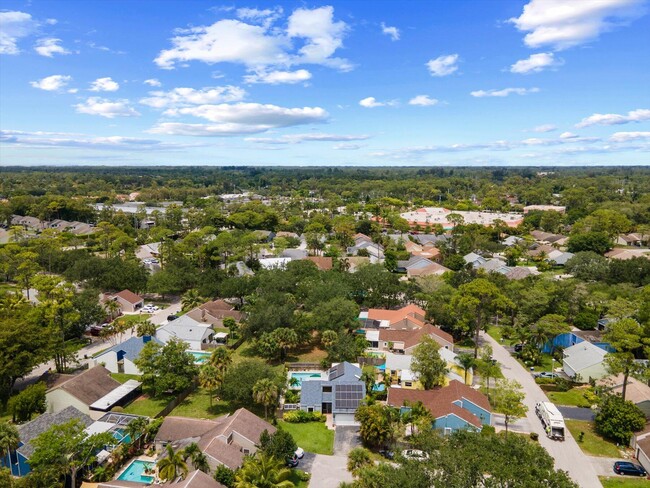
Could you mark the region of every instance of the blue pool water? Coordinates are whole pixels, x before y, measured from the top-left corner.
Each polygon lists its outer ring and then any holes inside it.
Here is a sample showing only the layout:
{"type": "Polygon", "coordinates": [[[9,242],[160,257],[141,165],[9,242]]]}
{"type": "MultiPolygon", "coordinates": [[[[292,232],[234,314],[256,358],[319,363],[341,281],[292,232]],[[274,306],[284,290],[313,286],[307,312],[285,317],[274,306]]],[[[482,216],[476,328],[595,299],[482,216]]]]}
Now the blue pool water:
{"type": "Polygon", "coordinates": [[[309,378],[317,379],[321,379],[322,377],[321,373],[317,372],[292,372],[291,374],[291,378],[294,378],[298,380],[298,385],[292,388],[300,388],[302,383],[305,379],[311,379],[309,378]]]}
{"type": "Polygon", "coordinates": [[[123,429],[117,429],[112,432],[114,433],[113,434],[114,438],[118,440],[118,441],[126,444],[130,444],[131,440],[130,435],[126,434],[126,431],[123,429]]]}
{"type": "Polygon", "coordinates": [[[376,383],[373,387],[373,391],[381,392],[385,390],[385,385],[382,383],[376,383]]]}
{"type": "Polygon", "coordinates": [[[385,371],[386,367],[386,366],[385,362],[384,364],[377,366],[374,367],[377,369],[383,371],[385,371]]]}
{"type": "Polygon", "coordinates": [[[118,478],[118,480],[127,481],[146,484],[151,484],[154,480],[154,476],[144,474],[145,468],[148,466],[153,467],[155,463],[137,460],[134,460],[127,468],[118,478]]]}
{"type": "Polygon", "coordinates": [[[207,362],[210,357],[211,353],[207,352],[191,351],[189,351],[191,355],[195,358],[195,363],[200,364],[207,362]]]}

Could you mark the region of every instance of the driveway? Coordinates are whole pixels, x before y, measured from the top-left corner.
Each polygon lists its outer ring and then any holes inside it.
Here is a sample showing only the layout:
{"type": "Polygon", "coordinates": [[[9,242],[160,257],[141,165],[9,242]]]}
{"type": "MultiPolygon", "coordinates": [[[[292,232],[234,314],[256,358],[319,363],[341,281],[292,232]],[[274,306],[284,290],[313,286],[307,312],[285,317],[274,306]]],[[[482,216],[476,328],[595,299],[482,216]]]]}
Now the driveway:
{"type": "MultiPolygon", "coordinates": [[[[613,464],[617,461],[627,460],[623,458],[614,458],[602,457],[588,456],[594,469],[599,476],[620,476],[615,473],[613,469],[613,464]]],[[[623,479],[631,477],[625,476],[621,476],[623,479]]],[[[632,462],[636,462],[636,460],[629,460],[632,462]]]]}
{"type": "Polygon", "coordinates": [[[592,421],[595,416],[595,412],[589,408],[558,406],[558,409],[562,414],[565,419],[581,420],[586,421],[592,421]]]}
{"type": "Polygon", "coordinates": [[[331,456],[316,454],[311,466],[311,477],[309,485],[310,488],[338,488],[342,482],[353,482],[353,477],[347,470],[347,456],[335,455],[331,456]]]}
{"type": "Polygon", "coordinates": [[[359,427],[349,426],[337,426],[335,430],[334,451],[334,456],[343,456],[347,457],[348,454],[353,448],[361,446],[361,441],[359,435],[359,427]]]}
{"type": "MultiPolygon", "coordinates": [[[[589,457],[584,454],[567,429],[565,433],[565,442],[554,441],[546,437],[542,424],[535,414],[534,409],[535,403],[549,400],[539,386],[535,382],[531,374],[500,344],[485,333],[481,333],[482,341],[490,344],[493,350],[493,357],[501,364],[502,372],[506,378],[518,381],[522,386],[525,393],[524,403],[528,408],[526,419],[532,430],[539,435],[539,442],[549,453],[555,461],[555,468],[567,471],[572,479],[583,488],[594,488],[602,486],[598,478],[596,470],[589,457]]],[[[520,422],[524,422],[524,418],[520,422]]]]}

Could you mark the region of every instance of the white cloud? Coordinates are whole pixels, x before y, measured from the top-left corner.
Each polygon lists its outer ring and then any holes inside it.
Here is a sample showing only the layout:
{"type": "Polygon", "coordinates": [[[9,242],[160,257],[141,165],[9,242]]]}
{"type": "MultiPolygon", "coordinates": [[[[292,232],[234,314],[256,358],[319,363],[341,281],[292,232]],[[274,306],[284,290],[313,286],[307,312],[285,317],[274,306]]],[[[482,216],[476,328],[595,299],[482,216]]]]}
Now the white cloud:
{"type": "Polygon", "coordinates": [[[34,49],[39,55],[47,57],[53,57],[54,54],[61,54],[63,55],[70,54],[70,51],[69,51],[59,44],[62,42],[61,39],[55,38],[44,38],[38,40],[35,45],[34,49]]]}
{"type": "Polygon", "coordinates": [[[650,132],[616,132],[610,137],[610,141],[615,142],[625,142],[637,140],[650,140],[650,132]]]}
{"type": "Polygon", "coordinates": [[[450,55],[442,55],[437,58],[429,60],[426,64],[432,76],[440,77],[449,75],[457,71],[458,68],[457,63],[459,58],[459,54],[452,54],[450,55]]]}
{"type": "Polygon", "coordinates": [[[571,132],[564,132],[560,134],[560,139],[574,139],[578,137],[580,137],[576,134],[571,132]]]}
{"type": "Polygon", "coordinates": [[[104,91],[109,92],[113,92],[119,89],[120,85],[109,77],[105,77],[103,78],[99,78],[91,83],[90,91],[99,92],[104,91]]]}
{"type": "Polygon", "coordinates": [[[20,39],[29,35],[37,29],[39,23],[34,20],[30,14],[18,11],[5,11],[0,13],[0,54],[17,55],[20,51],[17,44],[20,39]]]}
{"type": "Polygon", "coordinates": [[[262,10],[254,8],[240,8],[235,11],[238,18],[240,19],[249,21],[253,23],[258,23],[268,27],[281,17],[283,13],[282,7],[276,7],[273,9],[266,9],[262,10]]]}
{"type": "Polygon", "coordinates": [[[343,70],[351,69],[350,62],[332,56],[343,44],[343,38],[347,31],[347,25],[341,21],[333,21],[333,7],[328,6],[314,9],[298,8],[290,15],[285,29],[271,25],[281,10],[261,11],[254,9],[238,9],[239,17],[251,21],[263,19],[262,26],[233,19],[220,20],[211,25],[177,30],[176,36],[171,39],[172,48],[160,52],[154,63],[162,68],[172,69],[179,63],[191,61],[200,61],[209,64],[228,62],[242,64],[252,70],[258,70],[271,66],[289,66],[302,63],[326,65],[343,70]],[[293,40],[303,40],[295,44],[301,47],[296,51],[293,40]]]}
{"type": "Polygon", "coordinates": [[[474,97],[506,97],[511,94],[524,95],[539,92],[539,88],[534,87],[532,88],[507,88],[499,90],[496,89],[472,91],[470,94],[474,97]]]}
{"type": "Polygon", "coordinates": [[[391,37],[392,41],[398,41],[400,38],[400,32],[398,28],[393,26],[388,26],[383,22],[381,23],[382,33],[391,37]]]}
{"type": "Polygon", "coordinates": [[[383,102],[377,101],[375,97],[368,97],[359,101],[359,105],[365,108],[373,108],[387,106],[395,106],[399,103],[395,100],[385,101],[383,102]]]}
{"type": "Polygon", "coordinates": [[[293,84],[303,82],[311,79],[312,75],[308,70],[302,69],[294,71],[260,71],[253,74],[247,75],[244,78],[244,82],[252,84],[258,83],[273,84],[293,84]]]}
{"type": "Polygon", "coordinates": [[[70,88],[72,89],[68,89],[67,92],[71,94],[75,94],[80,90],[77,88],[70,88]]]}
{"type": "Polygon", "coordinates": [[[633,122],[638,122],[650,120],[650,109],[636,109],[638,110],[629,111],[627,115],[615,114],[601,114],[597,113],[583,119],[580,123],[576,124],[577,129],[578,128],[586,127],[594,125],[618,125],[633,122]]]}
{"type": "Polygon", "coordinates": [[[247,103],[237,103],[233,104],[201,105],[193,107],[175,108],[166,111],[164,115],[173,116],[188,115],[208,120],[215,124],[193,124],[168,122],[159,124],[150,130],[150,132],[177,135],[200,135],[209,136],[250,134],[264,132],[271,129],[325,122],[329,115],[325,110],[319,107],[287,108],[269,104],[247,103]]]}
{"type": "Polygon", "coordinates": [[[143,83],[152,87],[161,87],[162,85],[162,84],[159,80],[154,78],[155,79],[148,79],[143,82],[143,83]]]}
{"type": "Polygon", "coordinates": [[[536,127],[532,129],[534,133],[535,132],[543,133],[550,132],[557,130],[557,126],[556,126],[552,124],[544,124],[536,127]]]}
{"type": "Polygon", "coordinates": [[[563,61],[556,60],[553,53],[538,53],[536,54],[532,54],[529,58],[517,61],[517,62],[510,66],[510,73],[526,74],[540,72],[547,68],[561,65],[563,61]]]}
{"type": "Polygon", "coordinates": [[[32,87],[47,91],[58,91],[64,87],[72,80],[72,76],[62,75],[53,75],[41,79],[37,81],[31,81],[30,84],[32,87]]]}
{"type": "Polygon", "coordinates": [[[178,107],[192,105],[201,105],[228,102],[234,102],[241,101],[247,93],[240,87],[230,86],[210,87],[206,87],[201,89],[197,89],[182,87],[175,88],[169,91],[155,91],[148,93],[152,96],[140,100],[139,103],[155,108],[162,109],[172,107],[178,107]]]}
{"type": "Polygon", "coordinates": [[[83,114],[96,115],[107,118],[124,117],[131,117],[140,115],[137,111],[130,106],[128,100],[115,100],[113,101],[96,97],[90,97],[82,103],[75,105],[76,111],[83,114]]]}
{"type": "Polygon", "coordinates": [[[409,105],[422,106],[432,106],[438,104],[439,100],[432,98],[427,95],[418,95],[409,100],[409,105]]]}
{"type": "Polygon", "coordinates": [[[304,134],[294,134],[284,135],[278,138],[247,138],[246,141],[250,142],[266,144],[298,144],[304,142],[341,142],[365,140],[371,137],[367,135],[342,135],[322,133],[308,133],[304,134]]]}
{"type": "Polygon", "coordinates": [[[524,40],[525,44],[533,49],[542,46],[550,46],[559,50],[582,44],[595,39],[602,33],[612,29],[616,26],[624,24],[641,15],[644,0],[580,0],[576,1],[556,0],[530,0],[519,17],[508,19],[519,30],[526,33],[524,40]]]}
{"type": "Polygon", "coordinates": [[[333,146],[334,151],[335,150],[356,150],[360,149],[365,146],[360,144],[340,143],[342,144],[337,144],[333,146]]]}

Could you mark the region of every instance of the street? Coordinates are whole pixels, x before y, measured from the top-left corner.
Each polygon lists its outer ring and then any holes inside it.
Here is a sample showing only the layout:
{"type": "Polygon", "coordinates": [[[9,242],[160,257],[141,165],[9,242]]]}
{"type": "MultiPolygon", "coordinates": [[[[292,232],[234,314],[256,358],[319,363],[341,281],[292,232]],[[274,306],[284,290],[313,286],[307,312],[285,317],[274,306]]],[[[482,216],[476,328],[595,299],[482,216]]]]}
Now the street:
{"type": "Polygon", "coordinates": [[[546,437],[542,424],[535,414],[535,403],[549,400],[541,389],[535,382],[532,376],[503,346],[482,331],[481,336],[483,341],[490,344],[493,350],[493,357],[501,364],[502,372],[507,379],[516,380],[521,384],[525,394],[524,404],[528,407],[526,418],[518,421],[524,424],[539,435],[539,442],[549,453],[555,461],[556,468],[567,471],[572,479],[583,488],[593,488],[602,486],[598,478],[597,473],[590,458],[584,454],[567,429],[565,433],[565,440],[561,442],[552,440],[546,437]]]}

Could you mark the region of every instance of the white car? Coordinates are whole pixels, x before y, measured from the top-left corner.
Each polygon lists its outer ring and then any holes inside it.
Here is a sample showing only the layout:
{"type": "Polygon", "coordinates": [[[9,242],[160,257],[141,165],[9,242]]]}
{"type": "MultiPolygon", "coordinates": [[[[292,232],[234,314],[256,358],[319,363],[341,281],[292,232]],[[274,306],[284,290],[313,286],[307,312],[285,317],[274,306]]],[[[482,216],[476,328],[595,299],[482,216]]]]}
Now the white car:
{"type": "Polygon", "coordinates": [[[413,449],[410,449],[402,451],[402,456],[407,459],[412,460],[422,461],[427,460],[429,459],[429,455],[426,453],[420,450],[413,449]]]}
{"type": "Polygon", "coordinates": [[[295,455],[300,459],[302,459],[304,456],[304,451],[302,448],[298,447],[295,452],[295,455]]]}
{"type": "Polygon", "coordinates": [[[149,304],[142,307],[141,312],[144,313],[154,313],[158,310],[160,309],[158,308],[160,307],[149,304]]]}

